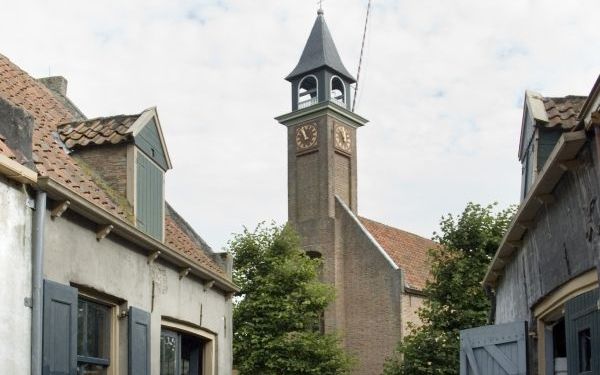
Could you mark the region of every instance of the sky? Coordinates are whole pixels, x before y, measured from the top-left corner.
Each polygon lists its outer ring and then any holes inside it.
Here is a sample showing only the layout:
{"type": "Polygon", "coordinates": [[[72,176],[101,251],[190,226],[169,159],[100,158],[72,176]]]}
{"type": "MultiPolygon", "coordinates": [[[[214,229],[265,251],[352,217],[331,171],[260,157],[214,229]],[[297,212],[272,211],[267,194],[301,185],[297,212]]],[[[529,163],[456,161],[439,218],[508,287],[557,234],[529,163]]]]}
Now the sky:
{"type": "MultiPolygon", "coordinates": [[[[231,236],[264,221],[283,223],[287,220],[286,131],[273,118],[291,110],[291,85],[283,79],[296,65],[316,17],[317,0],[164,0],[42,1],[22,0],[3,3],[0,27],[0,52],[33,76],[63,75],[69,82],[68,95],[88,117],[133,114],[156,105],[173,165],[166,178],[166,199],[216,251],[225,248],[231,236]]],[[[600,72],[599,0],[373,0],[356,111],[371,121],[358,131],[358,214],[430,238],[444,213],[460,213],[469,201],[484,204],[498,201],[501,208],[518,202],[521,169],[517,156],[524,92],[527,88],[548,96],[587,95],[600,72]]],[[[357,71],[367,0],[325,0],[323,6],[327,22],[346,67],[353,73],[357,71]]]]}

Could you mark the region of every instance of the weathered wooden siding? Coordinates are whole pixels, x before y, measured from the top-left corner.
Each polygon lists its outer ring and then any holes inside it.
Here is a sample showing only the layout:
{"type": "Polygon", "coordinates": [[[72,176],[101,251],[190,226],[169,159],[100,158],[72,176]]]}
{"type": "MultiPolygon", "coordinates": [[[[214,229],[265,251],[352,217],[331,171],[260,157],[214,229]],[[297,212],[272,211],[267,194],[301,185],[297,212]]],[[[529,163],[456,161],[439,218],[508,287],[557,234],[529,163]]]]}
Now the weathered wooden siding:
{"type": "Polygon", "coordinates": [[[533,227],[524,235],[522,246],[508,265],[497,287],[497,299],[496,322],[500,323],[518,320],[531,320],[530,309],[549,293],[569,280],[594,267],[594,254],[592,245],[586,238],[590,206],[593,206],[593,214],[598,215],[598,205],[592,205],[600,193],[594,158],[588,143],[578,157],[583,163],[580,167],[565,174],[554,190],[555,202],[546,206],[539,211],[533,227]]]}

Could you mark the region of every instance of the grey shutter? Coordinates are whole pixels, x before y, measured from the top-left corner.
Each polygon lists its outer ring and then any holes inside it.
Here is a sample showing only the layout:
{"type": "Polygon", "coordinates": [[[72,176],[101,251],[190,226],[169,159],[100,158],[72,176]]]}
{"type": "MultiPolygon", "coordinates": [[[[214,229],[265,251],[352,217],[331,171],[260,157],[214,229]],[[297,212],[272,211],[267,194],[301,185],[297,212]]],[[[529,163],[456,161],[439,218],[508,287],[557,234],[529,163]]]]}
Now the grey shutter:
{"type": "Polygon", "coordinates": [[[77,313],[78,289],[50,281],[44,279],[43,334],[43,364],[42,375],[75,375],[77,371],[77,313]]]}
{"type": "Polygon", "coordinates": [[[129,372],[130,375],[150,375],[150,324],[151,317],[150,313],[134,307],[130,307],[129,312],[129,348],[128,352],[129,372]]]}
{"type": "Polygon", "coordinates": [[[461,331],[460,336],[460,375],[525,375],[527,371],[526,346],[526,322],[521,322],[480,327],[461,331]]]}
{"type": "Polygon", "coordinates": [[[598,300],[599,296],[598,289],[580,295],[567,302],[565,308],[565,316],[567,347],[567,352],[568,374],[573,374],[600,375],[600,314],[598,310],[598,300]],[[588,331],[591,335],[591,351],[587,354],[591,354],[591,366],[590,371],[582,371],[582,358],[587,355],[581,349],[581,335],[584,331],[588,331]]]}

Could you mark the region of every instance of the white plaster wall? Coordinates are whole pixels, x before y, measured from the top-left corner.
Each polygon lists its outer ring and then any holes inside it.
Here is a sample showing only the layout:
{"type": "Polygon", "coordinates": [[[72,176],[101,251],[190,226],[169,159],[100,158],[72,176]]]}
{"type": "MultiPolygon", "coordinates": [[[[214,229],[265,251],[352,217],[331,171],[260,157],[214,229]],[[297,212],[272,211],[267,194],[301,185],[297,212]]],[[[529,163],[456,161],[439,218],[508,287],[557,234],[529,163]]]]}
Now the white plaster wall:
{"type": "Polygon", "coordinates": [[[32,210],[26,207],[27,196],[21,185],[10,182],[0,175],[0,323],[0,374],[30,374],[30,353],[31,309],[24,304],[24,299],[31,296],[31,226],[32,210]]]}
{"type": "MultiPolygon", "coordinates": [[[[202,282],[194,277],[179,278],[179,270],[159,260],[150,266],[147,262],[146,252],[112,234],[98,242],[92,225],[70,211],[62,217],[52,220],[48,216],[46,228],[46,247],[44,263],[45,278],[65,284],[74,283],[87,286],[127,301],[128,306],[135,306],[151,313],[151,359],[152,374],[159,375],[160,353],[160,334],[162,317],[166,316],[199,326],[209,332],[216,334],[217,367],[215,374],[230,375],[232,370],[231,327],[231,304],[220,291],[213,289],[205,291],[202,282]],[[152,312],[152,280],[155,284],[154,308],[152,312]]],[[[124,319],[119,326],[119,373],[127,374],[127,325],[124,319]]]]}

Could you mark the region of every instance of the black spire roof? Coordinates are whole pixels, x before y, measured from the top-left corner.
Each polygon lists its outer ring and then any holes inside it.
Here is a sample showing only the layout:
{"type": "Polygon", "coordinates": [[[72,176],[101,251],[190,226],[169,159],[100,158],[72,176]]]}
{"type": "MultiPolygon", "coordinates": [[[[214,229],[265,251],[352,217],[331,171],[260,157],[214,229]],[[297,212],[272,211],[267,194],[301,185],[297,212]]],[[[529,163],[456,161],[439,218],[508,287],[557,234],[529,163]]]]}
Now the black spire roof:
{"type": "Polygon", "coordinates": [[[353,76],[345,67],[342,62],[330,32],[325,21],[322,10],[319,10],[318,15],[302,54],[299,62],[292,72],[285,79],[290,81],[299,76],[319,68],[327,67],[335,71],[344,77],[352,83],[356,82],[353,76]]]}

